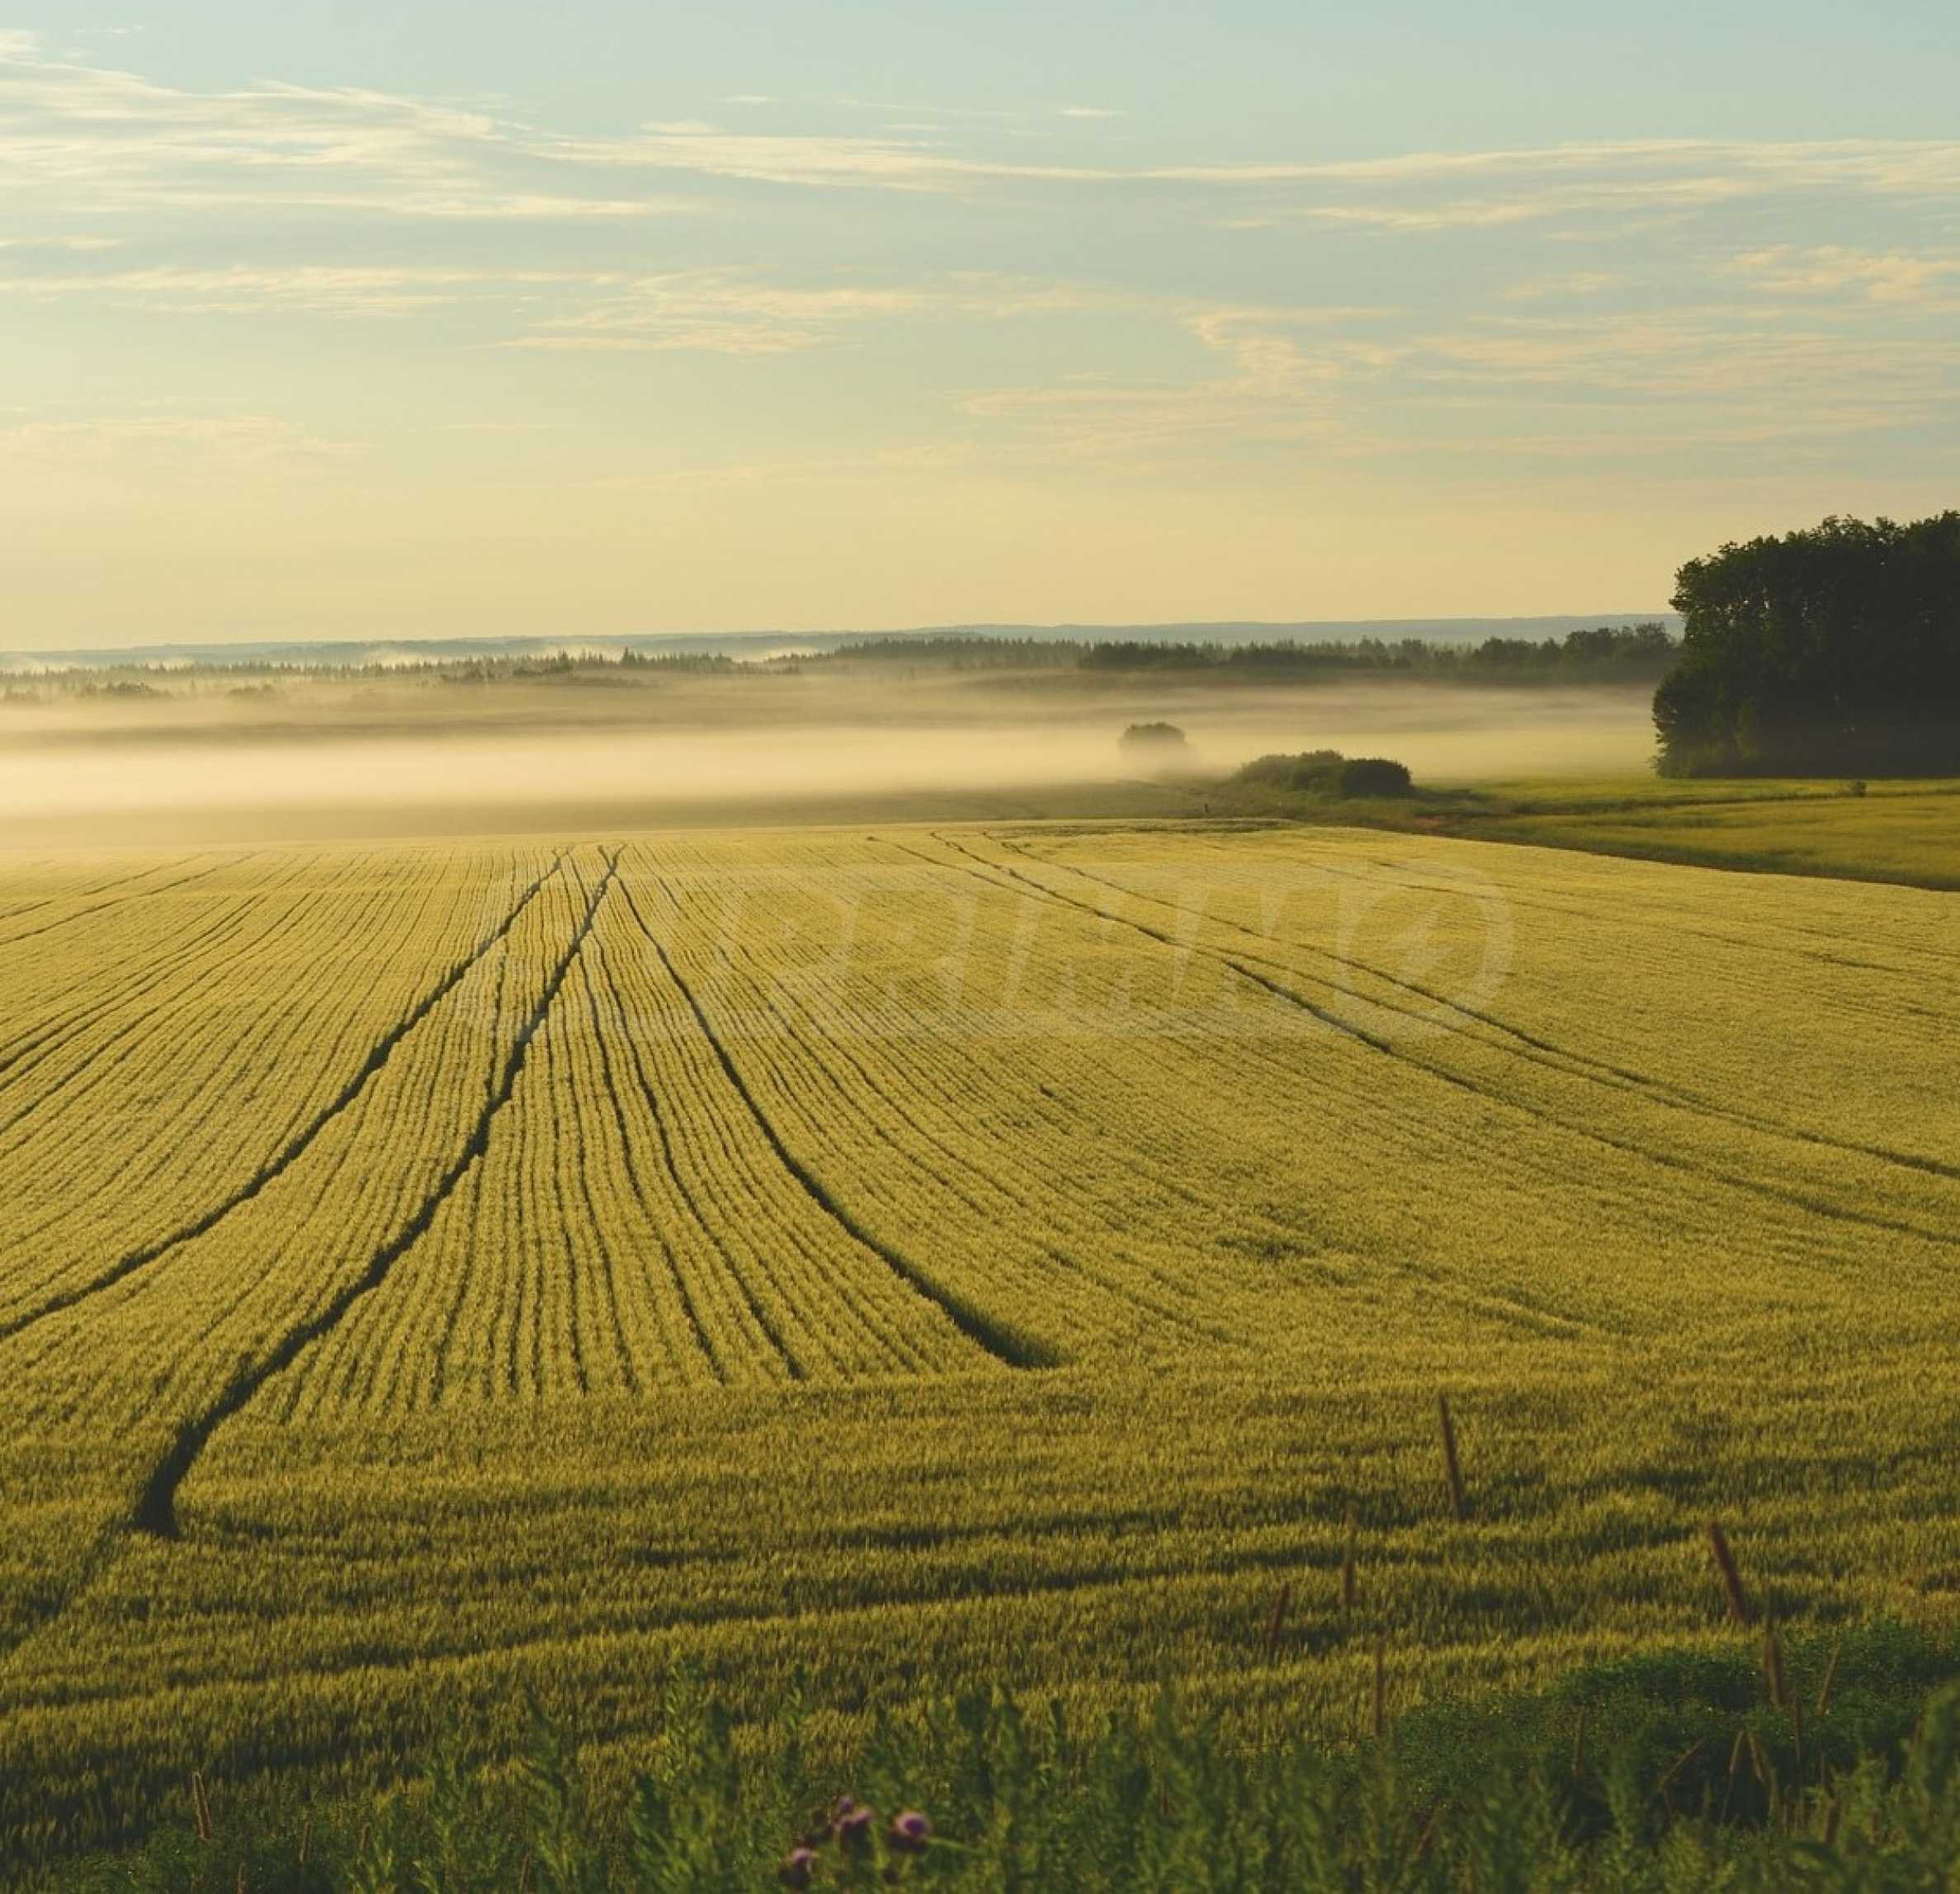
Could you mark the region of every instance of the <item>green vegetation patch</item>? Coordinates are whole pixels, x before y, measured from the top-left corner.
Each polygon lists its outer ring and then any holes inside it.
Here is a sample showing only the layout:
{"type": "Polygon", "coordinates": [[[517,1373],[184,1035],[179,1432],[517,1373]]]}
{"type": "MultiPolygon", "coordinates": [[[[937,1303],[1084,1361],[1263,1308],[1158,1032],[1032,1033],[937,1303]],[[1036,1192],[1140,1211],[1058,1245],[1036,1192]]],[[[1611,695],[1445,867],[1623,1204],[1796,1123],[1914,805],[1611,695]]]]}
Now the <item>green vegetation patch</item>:
{"type": "Polygon", "coordinates": [[[244,1887],[301,1894],[527,1887],[545,1894],[913,1887],[1062,1894],[1062,1890],[1299,1891],[1511,1889],[1636,1890],[1939,1887],[1960,1846],[1960,1693],[1943,1685],[1960,1670],[1954,1645],[1884,1623],[1795,1645],[1669,1651],[1579,1671],[1553,1689],[1417,1711],[1338,1746],[1295,1741],[1251,1750],[1167,1690],[1143,1707],[1081,1723],[1057,1701],[1019,1702],[1000,1692],[909,1705],[841,1742],[809,1717],[793,1691],[763,1727],[737,1729],[695,1681],[668,1687],[646,1760],[624,1779],[541,1716],[514,1765],[484,1770],[451,1741],[388,1790],[310,1801],[192,1776],[169,1821],[135,1854],[27,1868],[21,1884],[75,1894],[244,1887]]]}

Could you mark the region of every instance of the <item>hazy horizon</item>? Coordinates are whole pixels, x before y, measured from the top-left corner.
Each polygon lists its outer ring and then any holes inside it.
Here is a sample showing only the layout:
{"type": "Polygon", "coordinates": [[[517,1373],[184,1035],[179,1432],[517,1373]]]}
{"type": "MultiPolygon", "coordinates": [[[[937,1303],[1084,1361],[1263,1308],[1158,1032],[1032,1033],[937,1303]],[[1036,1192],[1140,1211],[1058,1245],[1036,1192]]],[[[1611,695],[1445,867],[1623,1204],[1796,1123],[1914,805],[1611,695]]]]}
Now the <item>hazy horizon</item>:
{"type": "Polygon", "coordinates": [[[1540,613],[1500,617],[1421,617],[1370,620],[1208,621],[1156,622],[940,624],[880,629],[789,625],[619,634],[588,638],[564,631],[371,639],[352,635],[310,640],[183,640],[143,645],[0,647],[0,675],[26,675],[66,659],[143,664],[179,660],[215,665],[254,661],[330,664],[339,651],[365,654],[349,662],[386,664],[397,655],[409,662],[434,662],[500,653],[531,656],[555,654],[618,656],[624,650],[670,649],[689,654],[723,650],[758,657],[785,654],[770,648],[797,640],[810,650],[829,650],[859,640],[951,637],[1023,639],[1088,643],[1106,639],[1217,643],[1417,637],[1436,642],[1469,641],[1486,637],[1561,635],[1572,630],[1657,621],[1678,629],[1679,615],[1668,610],[1584,613],[1540,613]]]}

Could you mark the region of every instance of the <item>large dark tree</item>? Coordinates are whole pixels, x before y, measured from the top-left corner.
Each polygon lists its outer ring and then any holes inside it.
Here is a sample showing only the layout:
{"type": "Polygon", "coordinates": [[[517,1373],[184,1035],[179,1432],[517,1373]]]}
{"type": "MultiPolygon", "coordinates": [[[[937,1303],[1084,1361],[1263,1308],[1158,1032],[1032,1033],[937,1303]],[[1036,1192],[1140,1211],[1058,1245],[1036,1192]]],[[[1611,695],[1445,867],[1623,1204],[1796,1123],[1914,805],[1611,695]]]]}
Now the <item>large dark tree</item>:
{"type": "Polygon", "coordinates": [[[1811,530],[1730,545],[1680,568],[1673,602],[1685,621],[1681,660],[1655,692],[1654,711],[1663,771],[1674,774],[1918,774],[1960,772],[1960,512],[1905,524],[1831,517],[1811,530]]]}

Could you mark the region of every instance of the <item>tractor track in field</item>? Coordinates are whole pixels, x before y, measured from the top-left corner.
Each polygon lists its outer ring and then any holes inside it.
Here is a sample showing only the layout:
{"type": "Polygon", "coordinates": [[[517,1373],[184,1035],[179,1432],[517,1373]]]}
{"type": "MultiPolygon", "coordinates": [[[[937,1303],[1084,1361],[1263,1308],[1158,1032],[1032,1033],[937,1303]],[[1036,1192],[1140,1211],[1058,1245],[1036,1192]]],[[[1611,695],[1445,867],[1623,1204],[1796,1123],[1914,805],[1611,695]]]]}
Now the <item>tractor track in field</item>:
{"type": "Polygon", "coordinates": [[[721,1069],[777,1159],[816,1205],[862,1248],[881,1260],[912,1291],[938,1307],[961,1332],[986,1353],[1010,1368],[1026,1370],[1053,1365],[975,1309],[942,1290],[900,1253],[881,1240],[838,1201],[825,1184],[790,1149],[773,1121],[764,1112],[695,993],[647,922],[628,884],[621,884],[629,909],[686,1004],[721,1069]]]}
{"type": "MultiPolygon", "coordinates": [[[[527,1062],[531,1041],[543,1028],[563,985],[593,927],[600,906],[617,875],[617,853],[612,855],[564,950],[550,972],[459,1154],[394,1236],[374,1253],[364,1269],[314,1315],[295,1325],[257,1363],[242,1369],[205,1410],[182,1424],[172,1444],[148,1475],[127,1522],[135,1530],[168,1540],[177,1537],[176,1495],[217,1428],[243,1409],[267,1382],[290,1366],[308,1345],[333,1330],[359,1301],[380,1287],[398,1260],[427,1232],[443,1204],[484,1154],[494,1122],[511,1098],[527,1062]]],[[[560,859],[537,886],[560,871],[560,859]]]]}
{"type": "Polygon", "coordinates": [[[11,1108],[0,1126],[0,1141],[57,1102],[68,1109],[127,1062],[168,1013],[185,1008],[205,986],[224,977],[232,961],[248,951],[257,951],[301,928],[312,912],[337,898],[332,887],[299,894],[282,908],[272,904],[284,886],[276,883],[272,890],[242,897],[235,910],[196,937],[188,947],[147,967],[140,979],[79,1017],[51,1023],[30,1044],[19,1046],[0,1065],[11,1087],[69,1046],[106,1016],[144,1000],[142,1010],[125,1018],[87,1051],[84,1061],[53,1079],[43,1090],[11,1108]]]}
{"type": "MultiPolygon", "coordinates": [[[[1033,1215],[1037,1206],[933,1130],[922,1118],[919,1103],[944,1105],[944,1094],[934,1091],[931,1079],[911,1072],[902,1088],[872,1072],[840,1037],[828,1041],[836,1059],[848,1066],[871,1097],[881,1102],[912,1136],[907,1141],[894,1136],[890,1127],[856,1099],[765,986],[758,988],[758,1002],[786,1042],[798,1046],[848,1110],[904,1162],[930,1177],[935,1187],[956,1197],[984,1227],[991,1227],[998,1210],[974,1195],[961,1180],[962,1174],[980,1178],[982,1188],[1002,1193],[1033,1215]]],[[[1185,1331],[1210,1342],[1240,1346],[1240,1339],[1186,1310],[1159,1301],[1131,1284],[1099,1273],[1070,1252],[1050,1244],[1041,1251],[1042,1258],[1089,1285],[1099,1296],[1140,1312],[1152,1323],[1185,1331]]],[[[1173,1295],[1190,1295],[1191,1288],[1145,1263],[1140,1271],[1173,1295]]],[[[1027,1367],[1054,1367],[1063,1358],[1038,1343],[1027,1348],[1027,1367]]],[[[1088,1207],[1119,1238],[1122,1226],[1107,1209],[1088,1207]]],[[[678,910],[678,896],[663,881],[662,892],[678,910]]],[[[735,964],[723,948],[716,949],[723,964],[734,971],[735,964]]]]}
{"type": "MultiPolygon", "coordinates": [[[[21,942],[41,937],[73,923],[136,900],[168,892],[253,858],[252,851],[179,877],[176,881],[147,888],[132,889],[91,906],[59,917],[35,928],[0,937],[0,951],[21,942]]],[[[125,886],[126,881],[140,878],[130,876],[124,882],[105,883],[104,886],[125,886]]],[[[21,913],[35,911],[32,909],[17,911],[8,919],[18,918],[21,913]]],[[[88,892],[103,891],[100,888],[88,892]]],[[[56,898],[87,898],[84,896],[56,898]]]]}
{"type": "MultiPolygon", "coordinates": [[[[0,1125],[0,1141],[59,1101],[63,1109],[70,1109],[122,1068],[142,1049],[147,1033],[158,1027],[167,1015],[188,1008],[205,985],[222,979],[228,970],[224,965],[215,962],[192,973],[185,986],[168,990],[119,1026],[90,1051],[88,1056],[11,1112],[0,1125]]],[[[288,909],[276,914],[248,944],[258,947],[299,929],[325,895],[300,895],[288,909]]],[[[181,1040],[173,1050],[180,1057],[185,1049],[181,1040]]],[[[241,932],[242,918],[229,932],[241,932]]],[[[154,991],[155,981],[144,990],[145,995],[154,991]]]]}
{"type": "MultiPolygon", "coordinates": [[[[1909,968],[1847,956],[1842,932],[1779,918],[1773,925],[1790,939],[1761,938],[1680,921],[1679,909],[1670,909],[1670,923],[1682,936],[1719,945],[1830,966],[1847,966],[1910,978],[1936,977],[1960,966],[1960,952],[1917,941],[1899,944],[1897,951],[1931,962],[1930,967],[1909,968]],[[1794,937],[1805,937],[1825,944],[1818,948],[1797,944],[1794,937]]],[[[1848,891],[1885,889],[1923,895],[1934,900],[1949,900],[1954,890],[1920,884],[1822,875],[1807,875],[1796,878],[1826,886],[1835,883],[1848,891]]],[[[1527,895],[1511,895],[1515,904],[1564,919],[1589,919],[1594,910],[1539,889],[1527,895]]],[[[1646,862],[1651,866],[1720,871],[1720,863],[1670,861],[1665,858],[1598,854],[1582,848],[1566,850],[1603,862],[1646,862]]],[[[1369,866],[1401,877],[1419,875],[1420,867],[1407,859],[1371,856],[1363,857],[1369,866]]],[[[1446,891],[1448,888],[1412,878],[1399,884],[1411,891],[1446,891]]],[[[1332,872],[1353,877],[1356,870],[1323,863],[1332,872]]],[[[1538,847],[1494,838],[1490,845],[1538,847]]]]}
{"type": "MultiPolygon", "coordinates": [[[[116,876],[80,888],[24,901],[0,911],[0,924],[45,909],[64,900],[78,900],[139,878],[144,874],[157,871],[157,864],[116,876]]],[[[54,857],[43,855],[18,865],[24,874],[51,866],[54,857]]],[[[193,851],[163,865],[166,867],[176,867],[208,851],[193,851]]]]}
{"type": "MultiPolygon", "coordinates": [[[[745,1100],[729,1084],[711,1054],[720,1083],[705,1072],[670,1075],[665,1090],[697,1101],[696,1126],[712,1126],[722,1164],[711,1164],[693,1189],[687,1187],[669,1157],[666,1171],[736,1279],[753,1268],[791,1315],[792,1335],[806,1325],[819,1351],[808,1363],[799,1358],[791,1372],[812,1380],[829,1367],[849,1376],[867,1371],[861,1358],[846,1365],[834,1348],[840,1331],[859,1326],[881,1351],[875,1372],[929,1373],[937,1358],[932,1348],[921,1348],[909,1324],[922,1311],[943,1320],[936,1305],[905,1287],[905,1320],[894,1320],[891,1304],[867,1284],[895,1280],[886,1259],[871,1255],[874,1276],[862,1274],[863,1247],[783,1164],[745,1100]],[[730,1249],[724,1229],[739,1230],[758,1210],[782,1235],[781,1244],[739,1259],[730,1249]],[[789,1199],[777,1197],[786,1184],[789,1199]]],[[[663,1087],[644,1056],[642,1036],[635,1035],[631,1050],[643,1094],[662,1134],[664,1154],[670,1149],[656,1100],[663,1087]]],[[[962,1348],[971,1339],[949,1321],[935,1344],[951,1335],[962,1348]]],[[[678,987],[664,981],[660,1000],[683,1008],[678,987]]],[[[641,957],[650,977],[663,971],[654,955],[641,957]]],[[[621,1006],[626,1001],[607,961],[605,972],[621,1006]]],[[[655,874],[654,879],[671,903],[673,890],[655,874]]]]}
{"type": "MultiPolygon", "coordinates": [[[[590,1171],[582,1155],[578,1171],[579,1189],[602,1265],[602,1282],[608,1327],[621,1374],[629,1394],[636,1396],[641,1390],[640,1377],[632,1359],[619,1282],[614,1244],[607,1239],[602,1207],[594,1196],[590,1171]]],[[[588,961],[580,971],[593,1029],[594,1049],[604,1081],[605,1103],[610,1111],[620,1143],[621,1163],[638,1197],[639,1185],[631,1164],[631,1142],[618,1096],[617,1084],[607,1046],[608,1037],[593,976],[593,966],[588,961]]],[[[603,941],[598,946],[599,958],[603,959],[603,941]]],[[[608,975],[608,991],[613,989],[608,975]]]]}
{"type": "Polygon", "coordinates": [[[161,983],[196,961],[198,956],[243,925],[255,909],[267,906],[281,884],[276,881],[270,886],[235,895],[229,909],[198,931],[177,942],[164,956],[151,961],[125,987],[69,1005],[68,1010],[29,1023],[0,1048],[0,1078],[11,1078],[17,1066],[31,1072],[40,1061],[33,1056],[52,1046],[57,1048],[109,1013],[153,991],[161,983]]]}
{"type": "MultiPolygon", "coordinates": [[[[128,889],[130,884],[140,880],[146,876],[178,867],[211,853],[208,850],[194,850],[170,860],[117,875],[66,893],[51,895],[26,902],[0,913],[0,926],[67,901],[85,900],[113,889],[128,889]]],[[[43,862],[27,864],[30,870],[43,862]]]]}
{"type": "Polygon", "coordinates": [[[332,1100],[234,1192],[196,1218],[155,1242],[126,1254],[87,1281],[47,1297],[34,1307],[0,1323],[0,1342],[4,1342],[45,1320],[111,1288],[180,1247],[206,1234],[234,1211],[252,1200],[298,1161],[337,1118],[353,1105],[405,1038],[508,936],[530,904],[563,867],[563,855],[529,886],[508,914],[371,1048],[361,1065],[332,1100]]]}
{"type": "Polygon", "coordinates": [[[1575,1136],[1670,1171],[1712,1182],[1830,1221],[1914,1238],[1947,1249],[1960,1249],[1960,1235],[1910,1221],[1850,1209],[1797,1191],[1646,1146],[1574,1122],[1399,1050],[1390,1042],[1339,1020],[1295,990],[1254,971],[1223,949],[1180,942],[1145,923],[1053,890],[1007,864],[993,864],[943,837],[934,837],[985,868],[993,867],[1037,894],[1078,912],[1131,928],[1164,946],[1204,955],[1278,998],[1412,1071],[1419,1072],[1500,1108],[1575,1136]]]}
{"type": "MultiPolygon", "coordinates": [[[[365,1674],[400,1676],[420,1670],[456,1674],[532,1654],[603,1648],[624,1638],[664,1639],[719,1626],[791,1627],[819,1640],[825,1627],[876,1621],[897,1609],[957,1614],[982,1612],[1004,1601],[1028,1604],[1081,1595],[1136,1596],[1164,1584],[1205,1588],[1248,1576],[1297,1578],[1303,1570],[1333,1583],[1342,1568],[1342,1552],[1332,1523],[1310,1514],[1298,1521],[1303,1534],[1317,1531],[1323,1543],[1259,1544],[1256,1528],[1245,1542],[1227,1540],[1183,1557],[1161,1556],[1121,1565],[1094,1565],[972,1582],[969,1578],[923,1594],[915,1587],[884,1586],[848,1599],[796,1608],[761,1600],[734,1607],[717,1599],[706,1609],[678,1608],[625,1622],[509,1633],[487,1641],[456,1642],[384,1655],[366,1651],[354,1658],[302,1660],[279,1674],[287,1685],[333,1684],[365,1674]]],[[[1044,1519],[1037,1530],[989,1523],[935,1534],[934,1543],[969,1549],[971,1556],[994,1557],[1056,1531],[1044,1519]]],[[[703,1547],[666,1556],[663,1564],[710,1571],[739,1564],[744,1554],[703,1547]]],[[[1667,1521],[1653,1530],[1652,1544],[1669,1548],[1690,1545],[1697,1536],[1692,1522],[1667,1521]]],[[[139,1682],[106,1699],[134,1705],[179,1687],[139,1682]]],[[[199,1687],[221,1691],[233,1687],[222,1678],[199,1687]]],[[[1352,1634],[1343,1630],[1334,1640],[1355,1650],[1352,1634]]],[[[1105,1515],[1090,1514],[1086,1523],[1102,1523],[1105,1515]]],[[[1607,1555],[1593,1552],[1588,1562],[1602,1562],[1607,1555]]],[[[1175,1528],[1175,1518],[1155,1528],[1175,1528]]],[[[1146,1526],[1126,1538],[1152,1532],[1146,1526]]]]}
{"type": "MultiPolygon", "coordinates": [[[[196,1004],[201,990],[225,971],[223,964],[194,972],[188,984],[166,994],[103,1042],[105,1046],[130,1041],[105,1065],[99,1058],[60,1079],[41,1099],[32,1102],[13,1122],[30,1117],[78,1076],[87,1079],[81,1092],[67,1093],[64,1103],[72,1122],[86,1093],[133,1060],[155,1057],[148,1042],[169,1018],[190,1013],[190,1035],[173,1041],[169,1056],[174,1063],[196,1051],[205,1067],[207,1080],[202,1096],[180,1101],[179,1112],[194,1124],[204,1110],[229,1108],[229,1075],[290,1058],[303,1041],[291,1029],[293,1020],[303,1018],[309,1028],[317,1026],[322,1009],[311,1003],[280,1025],[274,1012],[262,1008],[237,1035],[221,1046],[209,1046],[196,1004]]],[[[62,1224],[64,1213],[58,1202],[35,1224],[17,1228],[10,1240],[16,1249],[29,1246],[62,1224]]],[[[333,1056],[321,1059],[319,1070],[328,1076],[363,1052],[342,1047],[343,1015],[332,1031],[333,1056]]],[[[290,915],[262,930],[248,946],[230,949],[230,958],[260,948],[294,929],[290,915]]],[[[124,1188],[139,1189],[169,1166],[172,1154],[166,1148],[145,1172],[128,1174],[120,1181],[124,1188]]],[[[221,1171],[198,1196],[221,1197],[225,1194],[221,1171]]],[[[253,1153],[239,1151],[234,1161],[243,1165],[259,1162],[253,1153]]],[[[412,938],[411,928],[399,930],[399,939],[412,938]]],[[[303,1042],[309,1049],[318,1036],[310,1034],[303,1042]]],[[[286,1136],[300,1120],[288,1119],[286,1136]]]]}
{"type": "MultiPolygon", "coordinates": [[[[1831,967],[1848,967],[1885,974],[1892,979],[1950,984],[1948,972],[1960,957],[1918,944],[1904,949],[1934,962],[1933,970],[1902,967],[1792,945],[1768,935],[1758,938],[1690,925],[1670,910],[1669,925],[1678,938],[1705,940],[1723,947],[1831,967]]],[[[1365,882],[1390,876],[1390,885],[1404,892],[1446,895],[1461,890],[1453,881],[1419,878],[1407,861],[1369,856],[1364,869],[1316,858],[1315,871],[1344,881],[1365,882]]],[[[1562,925],[1597,919],[1597,909],[1507,886],[1504,897],[1508,906],[1556,918],[1562,925]]],[[[1952,1013],[1937,1012],[1907,1003],[1902,1009],[1952,1029],[1952,1013]]],[[[1783,932],[1811,933],[1842,947],[1842,935],[1802,928],[1780,919],[1773,924],[1783,932]]],[[[1856,1010],[1879,1021],[1891,1017],[1888,1008],[1873,1005],[1860,994],[1854,1003],[1856,1010]]],[[[1022,845],[997,836],[1002,846],[1014,848],[1027,859],[1039,859],[1022,845]]],[[[1835,1003],[1845,1005],[1845,995],[1840,988],[1835,1003]]]]}
{"type": "Polygon", "coordinates": [[[1339,1018],[1296,993],[1283,991],[1243,968],[1225,953],[1194,943],[1185,943],[1143,923],[1089,902],[1077,900],[1033,879],[1008,863],[992,862],[937,832],[933,838],[967,858],[973,867],[938,860],[901,843],[895,844],[920,860],[937,867],[952,867],[978,876],[997,888],[1002,885],[994,876],[1003,873],[1051,903],[1129,928],[1174,952],[1198,953],[1222,964],[1309,1014],[1334,1032],[1384,1054],[1392,1051],[1388,1042],[1339,1018]]]}
{"type": "MultiPolygon", "coordinates": [[[[1547,1070],[1625,1093],[1660,1107],[1950,1180],[1960,1180],[1960,1164],[1788,1125],[1763,1115],[1719,1103],[1662,1079],[1550,1041],[1363,961],[1352,963],[1371,977],[1485,1027],[1509,1045],[1488,1040],[1481,1042],[1547,1070]]],[[[1160,898],[1072,864],[1033,857],[1012,841],[995,837],[1001,845],[1056,871],[1156,907],[1170,906],[1160,898]]],[[[1412,1012],[1356,994],[1365,1004],[1393,1011],[1475,1042],[1475,1036],[1429,1013],[1412,1012]]],[[[1241,951],[1244,959],[1295,978],[1322,979],[1268,956],[1241,951]]],[[[1271,947],[1274,942],[1227,916],[1206,916],[1207,922],[1271,947]]],[[[1325,950],[1302,942],[1298,950],[1338,961],[1325,950]]]]}
{"type": "MultiPolygon", "coordinates": [[[[662,1165],[676,1195],[720,1261],[725,1273],[759,1334],[782,1364],[785,1374],[791,1380],[805,1379],[805,1371],[761,1305],[745,1273],[732,1258],[682,1180],[664,1107],[635,1046],[631,1051],[631,1079],[645,1107],[659,1145],[662,1165]]],[[[720,1348],[715,1345],[675,1254],[668,1249],[666,1255],[681,1303],[697,1344],[716,1380],[727,1386],[737,1381],[720,1348]]],[[[660,954],[659,943],[654,942],[628,883],[621,881],[622,894],[636,926],[660,954]]],[[[621,996],[607,971],[607,987],[617,1001],[621,996]]]]}

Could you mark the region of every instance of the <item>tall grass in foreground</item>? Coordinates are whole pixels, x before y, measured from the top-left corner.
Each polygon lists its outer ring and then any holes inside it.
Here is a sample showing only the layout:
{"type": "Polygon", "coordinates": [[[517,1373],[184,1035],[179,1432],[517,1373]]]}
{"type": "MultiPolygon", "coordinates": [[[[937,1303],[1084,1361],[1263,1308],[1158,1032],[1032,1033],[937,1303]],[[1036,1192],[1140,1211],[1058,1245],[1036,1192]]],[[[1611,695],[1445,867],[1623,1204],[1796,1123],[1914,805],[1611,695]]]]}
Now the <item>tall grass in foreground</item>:
{"type": "Polygon", "coordinates": [[[452,1750],[387,1793],[309,1807],[290,1789],[232,1792],[201,1778],[187,1790],[181,1821],[135,1855],[45,1868],[21,1884],[78,1891],[182,1890],[189,1894],[432,1894],[475,1889],[554,1894],[906,1887],[1013,1891],[1344,1891],[1344,1894],[1461,1891],[1915,1890],[1960,1887],[1960,1646],[1881,1625],[1796,1645],[1653,1654],[1580,1674],[1545,1693],[1414,1712],[1353,1748],[1293,1747],[1246,1753],[1165,1690],[1151,1712],[1073,1731],[1055,1706],[973,1696],[883,1722],[848,1756],[819,1751],[792,1705],[758,1746],[692,1684],[670,1688],[654,1759],[621,1794],[601,1792],[593,1761],[543,1721],[514,1767],[479,1771],[452,1750]]]}

